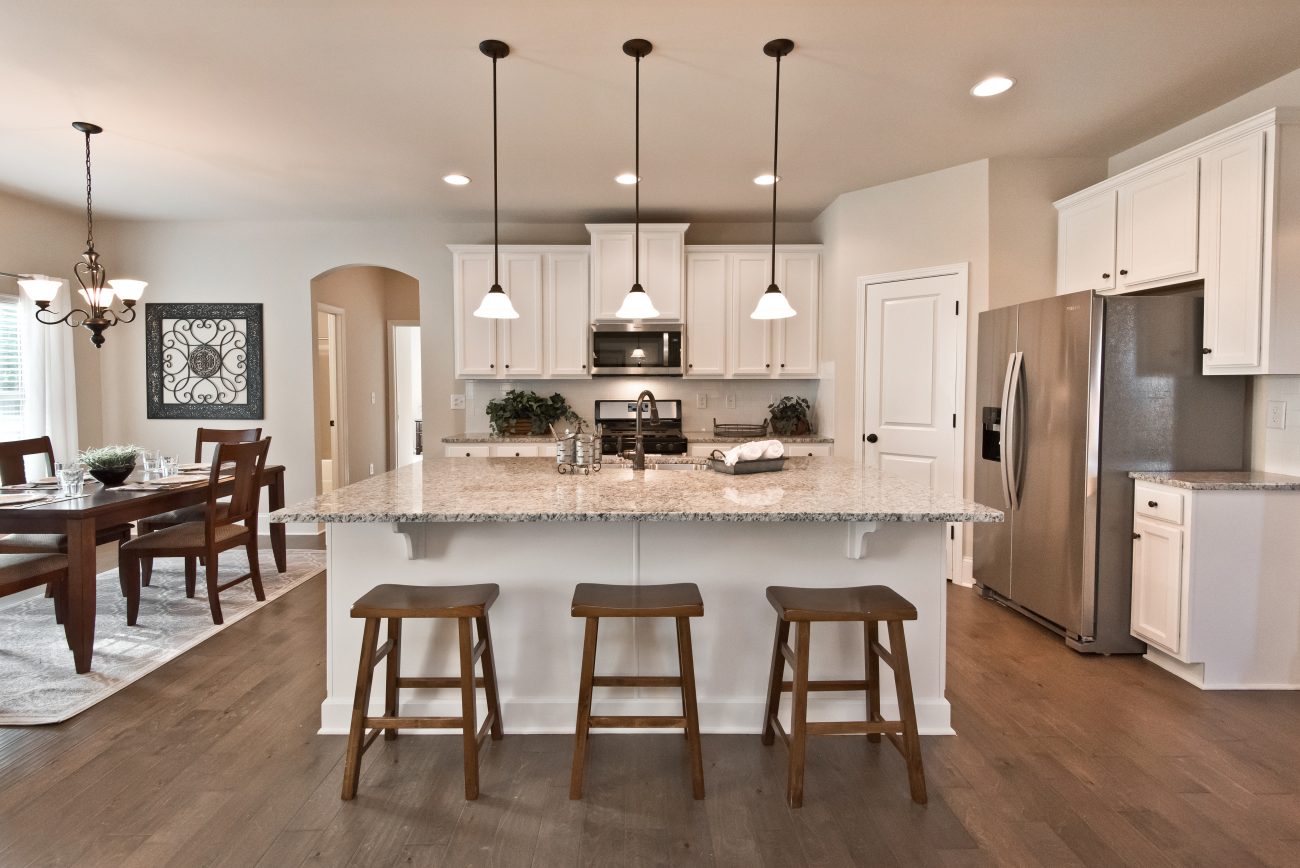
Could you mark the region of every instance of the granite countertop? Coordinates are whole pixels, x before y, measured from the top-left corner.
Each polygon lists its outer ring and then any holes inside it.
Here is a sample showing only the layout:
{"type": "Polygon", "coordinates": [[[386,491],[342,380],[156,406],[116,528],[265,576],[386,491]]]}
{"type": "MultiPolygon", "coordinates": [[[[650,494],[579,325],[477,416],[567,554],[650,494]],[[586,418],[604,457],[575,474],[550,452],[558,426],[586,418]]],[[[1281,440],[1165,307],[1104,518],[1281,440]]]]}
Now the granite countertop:
{"type": "MultiPolygon", "coordinates": [[[[1000,522],[1002,512],[930,489],[855,463],[831,459],[790,458],[782,472],[731,476],[705,469],[632,471],[626,462],[612,462],[590,475],[560,475],[552,459],[493,458],[476,460],[428,457],[418,462],[272,513],[272,522],[345,522],[714,521],[771,521],[1000,522]]],[[[703,464],[680,457],[674,461],[651,459],[652,464],[703,464]]]]}
{"type": "MultiPolygon", "coordinates": [[[[778,436],[770,433],[762,438],[714,436],[710,431],[687,431],[683,433],[689,443],[741,443],[756,439],[777,439],[787,443],[824,444],[834,444],[834,438],[815,435],[791,436],[778,436]]],[[[467,433],[442,438],[441,442],[447,444],[494,444],[517,443],[553,443],[555,438],[547,435],[500,436],[483,433],[481,434],[467,433]]]]}
{"type": "Polygon", "coordinates": [[[1243,491],[1300,490],[1300,477],[1257,471],[1131,471],[1128,476],[1136,480],[1156,483],[1189,490],[1238,490],[1243,491]]]}

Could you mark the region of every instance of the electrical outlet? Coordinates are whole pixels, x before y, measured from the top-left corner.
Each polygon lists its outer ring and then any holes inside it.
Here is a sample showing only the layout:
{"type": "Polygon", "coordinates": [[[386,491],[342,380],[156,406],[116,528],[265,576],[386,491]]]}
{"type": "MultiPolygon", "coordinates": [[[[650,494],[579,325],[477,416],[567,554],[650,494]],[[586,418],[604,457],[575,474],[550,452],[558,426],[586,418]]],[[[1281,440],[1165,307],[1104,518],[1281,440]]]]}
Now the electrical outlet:
{"type": "MultiPolygon", "coordinates": [[[[377,401],[377,393],[373,391],[370,394],[371,405],[376,405],[377,401]]],[[[372,472],[373,474],[373,469],[372,472]]]]}
{"type": "Polygon", "coordinates": [[[727,409],[736,409],[737,405],[737,399],[735,393],[725,395],[725,405],[727,409]]]}
{"type": "Polygon", "coordinates": [[[375,471],[375,466],[372,462],[369,465],[369,475],[374,475],[375,471]]]}
{"type": "Polygon", "coordinates": [[[1286,417],[1287,405],[1285,401],[1268,401],[1266,427],[1272,429],[1284,429],[1286,426],[1286,417]]]}
{"type": "Polygon", "coordinates": [[[455,410],[465,410],[465,394],[452,394],[450,397],[450,409],[455,410]]]}
{"type": "Polygon", "coordinates": [[[698,393],[696,396],[696,405],[697,409],[706,409],[708,403],[707,398],[707,394],[703,393],[698,393]]]}

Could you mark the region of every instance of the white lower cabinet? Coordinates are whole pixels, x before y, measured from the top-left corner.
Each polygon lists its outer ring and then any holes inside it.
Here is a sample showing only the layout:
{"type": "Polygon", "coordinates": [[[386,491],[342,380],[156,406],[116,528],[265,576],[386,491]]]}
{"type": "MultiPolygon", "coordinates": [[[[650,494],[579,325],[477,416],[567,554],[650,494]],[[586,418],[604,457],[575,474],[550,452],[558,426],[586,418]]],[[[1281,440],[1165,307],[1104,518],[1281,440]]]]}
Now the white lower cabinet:
{"type": "Polygon", "coordinates": [[[1149,644],[1146,659],[1203,689],[1300,689],[1300,671],[1294,664],[1300,649],[1300,582],[1296,581],[1296,565],[1300,560],[1300,490],[1241,490],[1189,489],[1140,481],[1135,485],[1131,617],[1131,634],[1149,644]]]}
{"type": "Polygon", "coordinates": [[[493,444],[490,448],[490,457],[525,458],[539,457],[541,446],[536,444],[507,443],[503,444],[493,444]]]}
{"type": "Polygon", "coordinates": [[[465,444],[444,444],[444,456],[451,458],[485,458],[490,457],[513,458],[532,458],[551,453],[549,444],[514,443],[487,444],[479,443],[467,443],[465,444]]]}
{"type": "MultiPolygon", "coordinates": [[[[785,449],[787,457],[829,457],[832,453],[832,444],[785,443],[785,449]]],[[[689,446],[689,454],[694,457],[709,457],[715,449],[724,452],[738,444],[731,442],[720,442],[692,441],[689,446]]],[[[771,439],[780,439],[778,436],[771,439]]]]}
{"type": "Polygon", "coordinates": [[[485,444],[444,444],[444,456],[450,458],[484,458],[489,457],[490,451],[490,447],[485,444]]]}

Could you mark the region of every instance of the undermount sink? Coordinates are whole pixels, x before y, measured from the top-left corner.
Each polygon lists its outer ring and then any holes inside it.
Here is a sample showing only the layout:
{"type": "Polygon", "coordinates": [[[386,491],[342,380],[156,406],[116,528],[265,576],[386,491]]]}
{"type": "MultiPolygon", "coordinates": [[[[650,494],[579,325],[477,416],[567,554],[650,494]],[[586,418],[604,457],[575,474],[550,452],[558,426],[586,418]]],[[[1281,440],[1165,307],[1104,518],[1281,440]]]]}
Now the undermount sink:
{"type": "Polygon", "coordinates": [[[682,472],[702,471],[710,469],[706,465],[695,463],[647,463],[646,468],[648,470],[682,472]]]}

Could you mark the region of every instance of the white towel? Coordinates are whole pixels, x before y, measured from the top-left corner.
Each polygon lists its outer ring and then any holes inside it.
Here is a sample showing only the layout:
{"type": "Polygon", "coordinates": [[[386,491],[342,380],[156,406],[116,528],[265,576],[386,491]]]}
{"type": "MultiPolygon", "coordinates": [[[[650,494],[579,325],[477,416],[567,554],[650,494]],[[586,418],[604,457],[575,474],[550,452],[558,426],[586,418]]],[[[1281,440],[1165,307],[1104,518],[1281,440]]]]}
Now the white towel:
{"type": "Polygon", "coordinates": [[[767,440],[765,441],[750,441],[734,447],[724,453],[724,463],[728,466],[733,466],[739,461],[750,461],[768,458],[778,458],[784,456],[784,446],[779,440],[767,440]]]}

